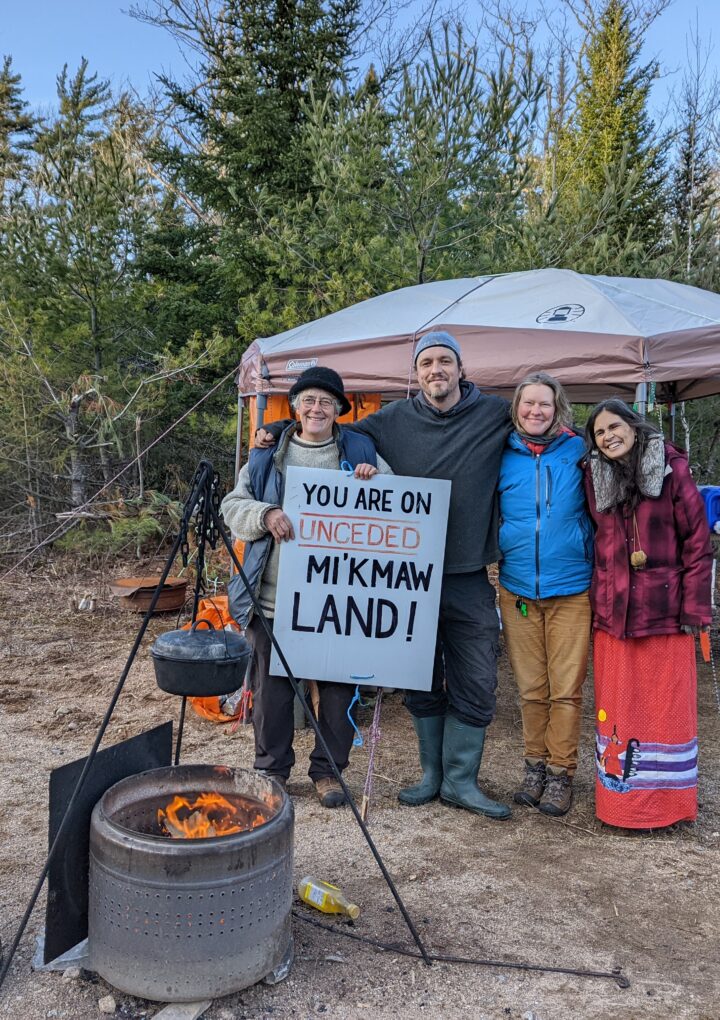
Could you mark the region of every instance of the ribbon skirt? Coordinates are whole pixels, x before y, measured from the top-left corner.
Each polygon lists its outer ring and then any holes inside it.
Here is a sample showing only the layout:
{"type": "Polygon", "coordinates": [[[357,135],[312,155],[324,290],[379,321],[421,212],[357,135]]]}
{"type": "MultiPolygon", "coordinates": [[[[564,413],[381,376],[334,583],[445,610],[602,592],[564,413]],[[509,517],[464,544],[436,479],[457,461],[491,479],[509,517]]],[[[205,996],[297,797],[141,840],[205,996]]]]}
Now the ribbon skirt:
{"type": "Polygon", "coordinates": [[[694,821],[697,815],[697,698],[695,648],[692,636],[680,634],[621,640],[597,630],[594,636],[594,668],[596,723],[596,816],[609,825],[637,829],[665,827],[681,820],[694,821]]]}

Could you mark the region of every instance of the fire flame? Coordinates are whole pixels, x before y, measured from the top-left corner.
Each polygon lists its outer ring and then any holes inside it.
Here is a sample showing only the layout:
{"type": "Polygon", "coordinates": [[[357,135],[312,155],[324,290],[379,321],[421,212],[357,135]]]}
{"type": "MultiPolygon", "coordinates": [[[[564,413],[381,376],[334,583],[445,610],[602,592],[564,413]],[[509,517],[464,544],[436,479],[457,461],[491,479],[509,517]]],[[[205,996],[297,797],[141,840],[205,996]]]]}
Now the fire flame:
{"type": "Polygon", "coordinates": [[[178,839],[196,839],[227,835],[252,829],[266,823],[271,816],[271,812],[263,812],[257,801],[243,797],[243,807],[237,806],[218,793],[200,793],[193,802],[184,797],[177,795],[163,808],[157,810],[157,820],[163,834],[178,839]]]}

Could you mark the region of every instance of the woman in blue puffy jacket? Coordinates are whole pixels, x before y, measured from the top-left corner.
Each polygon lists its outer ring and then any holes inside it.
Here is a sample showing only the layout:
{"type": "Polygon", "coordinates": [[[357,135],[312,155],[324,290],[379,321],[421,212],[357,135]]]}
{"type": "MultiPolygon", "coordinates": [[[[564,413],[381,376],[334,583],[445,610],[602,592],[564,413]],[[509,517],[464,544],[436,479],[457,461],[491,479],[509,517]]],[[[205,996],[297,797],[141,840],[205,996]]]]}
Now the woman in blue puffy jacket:
{"type": "Polygon", "coordinates": [[[557,816],[565,814],[571,805],[581,718],[581,690],[586,674],[591,623],[589,592],[593,561],[593,531],[586,508],[580,462],[585,453],[583,440],[570,429],[571,408],[559,381],[539,371],[528,376],[517,386],[512,405],[513,428],[502,461],[498,488],[500,503],[500,606],[506,647],[519,689],[523,726],[525,765],[524,779],[514,798],[517,803],[538,807],[544,813],[557,816]]]}

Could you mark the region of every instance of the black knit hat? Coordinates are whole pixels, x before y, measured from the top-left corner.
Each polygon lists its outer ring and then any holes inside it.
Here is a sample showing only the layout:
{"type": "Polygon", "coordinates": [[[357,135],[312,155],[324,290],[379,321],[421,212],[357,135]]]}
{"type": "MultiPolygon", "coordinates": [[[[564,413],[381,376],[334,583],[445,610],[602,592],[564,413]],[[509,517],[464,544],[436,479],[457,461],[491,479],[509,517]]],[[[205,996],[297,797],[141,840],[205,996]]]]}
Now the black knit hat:
{"type": "Polygon", "coordinates": [[[345,395],[344,385],[341,377],[335,370],[322,366],[315,366],[304,371],[291,388],[288,395],[289,400],[306,390],[313,388],[324,390],[336,398],[341,404],[340,414],[345,415],[351,410],[351,406],[345,395]]]}

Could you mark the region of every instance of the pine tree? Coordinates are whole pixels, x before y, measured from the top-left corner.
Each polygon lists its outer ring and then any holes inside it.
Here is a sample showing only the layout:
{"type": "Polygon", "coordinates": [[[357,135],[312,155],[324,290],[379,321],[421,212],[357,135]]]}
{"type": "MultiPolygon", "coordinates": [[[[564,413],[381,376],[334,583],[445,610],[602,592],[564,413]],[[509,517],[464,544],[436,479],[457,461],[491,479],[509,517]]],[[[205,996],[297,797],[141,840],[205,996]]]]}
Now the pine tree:
{"type": "Polygon", "coordinates": [[[34,257],[42,255],[41,271],[54,281],[53,290],[43,294],[50,315],[62,304],[55,344],[63,334],[68,337],[67,356],[77,373],[111,370],[117,358],[116,341],[118,331],[126,332],[132,307],[129,295],[134,278],[133,264],[138,238],[151,216],[150,189],[133,156],[129,143],[135,114],[127,97],[113,98],[108,83],[89,73],[86,59],[72,76],[65,67],[57,80],[59,115],[39,127],[34,145],[36,156],[34,178],[38,202],[31,214],[42,219],[32,240],[34,257]],[[86,344],[78,343],[79,332],[87,334],[86,344]]]}
{"type": "Polygon", "coordinates": [[[318,316],[392,288],[436,279],[512,269],[513,247],[522,224],[522,190],[528,180],[527,163],[540,84],[531,63],[514,65],[505,53],[491,70],[482,68],[477,45],[466,40],[461,29],[445,26],[441,35],[429,43],[427,57],[406,68],[400,85],[389,98],[378,93],[376,77],[370,74],[356,94],[345,95],[337,102],[314,102],[301,138],[312,162],[312,184],[306,196],[288,199],[268,222],[262,238],[268,272],[265,284],[268,295],[282,295],[287,302],[282,314],[291,313],[295,322],[318,316]]]}
{"type": "Polygon", "coordinates": [[[659,254],[665,231],[664,146],[655,136],[653,123],[648,112],[648,96],[659,71],[655,61],[639,66],[637,55],[642,42],[642,32],[634,20],[627,0],[606,0],[598,17],[588,25],[586,42],[579,64],[575,112],[558,143],[557,211],[568,222],[578,215],[578,206],[595,203],[596,230],[602,232],[607,219],[612,219],[616,231],[642,245],[647,254],[659,254]],[[631,195],[618,186],[618,172],[620,168],[632,183],[631,195]],[[622,206],[607,206],[613,195],[622,193],[622,206]]]}
{"type": "Polygon", "coordinates": [[[21,75],[12,72],[12,58],[5,55],[0,73],[0,207],[2,203],[6,187],[11,182],[20,183],[18,177],[22,168],[27,165],[27,154],[35,121],[33,117],[28,111],[28,105],[22,97],[21,75]]]}
{"type": "Polygon", "coordinates": [[[153,195],[134,158],[132,148],[136,126],[135,111],[127,97],[113,98],[107,83],[90,74],[85,60],[74,75],[64,69],[57,79],[58,113],[36,127],[25,191],[8,209],[0,242],[0,265],[3,277],[3,322],[11,349],[19,352],[30,372],[40,378],[46,406],[35,409],[37,418],[44,418],[53,442],[57,470],[68,471],[73,506],[84,501],[89,482],[99,476],[110,478],[112,453],[121,454],[121,439],[113,418],[138,380],[132,361],[138,348],[158,355],[158,345],[150,339],[142,314],[143,282],[137,279],[134,262],[140,234],[146,230],[154,212],[153,195]]]}
{"type": "Polygon", "coordinates": [[[679,135],[672,175],[670,210],[672,227],[672,236],[668,254],[668,275],[697,285],[716,289],[720,281],[720,227],[717,214],[717,187],[716,168],[713,161],[713,136],[717,129],[717,80],[706,80],[706,63],[701,52],[697,29],[690,52],[691,65],[684,77],[678,111],[679,135]]]}

